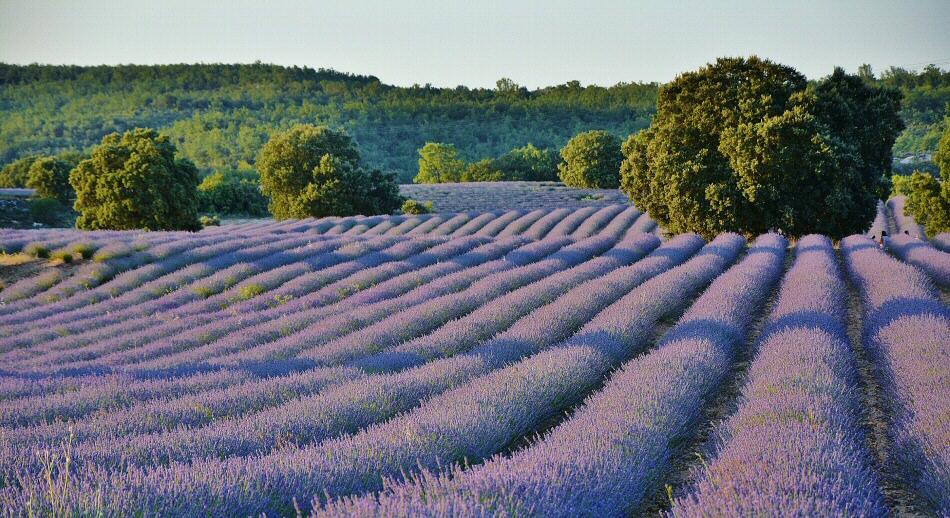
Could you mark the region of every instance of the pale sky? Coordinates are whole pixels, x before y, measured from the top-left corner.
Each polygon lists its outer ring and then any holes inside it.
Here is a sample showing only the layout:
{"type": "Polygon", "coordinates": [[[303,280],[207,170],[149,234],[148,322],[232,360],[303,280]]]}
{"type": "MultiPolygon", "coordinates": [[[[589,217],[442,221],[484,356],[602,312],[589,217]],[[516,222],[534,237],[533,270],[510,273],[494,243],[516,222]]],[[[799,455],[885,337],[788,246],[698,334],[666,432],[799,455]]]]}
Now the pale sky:
{"type": "Polygon", "coordinates": [[[432,83],[437,86],[491,87],[502,76],[531,88],[577,80],[584,84],[610,85],[623,81],[663,82],[724,55],[758,55],[795,67],[812,79],[829,74],[837,64],[853,72],[861,63],[870,63],[877,72],[891,65],[917,69],[931,62],[950,69],[950,0],[787,0],[783,1],[587,0],[492,1],[420,0],[395,1],[369,0],[308,1],[220,0],[0,0],[0,61],[8,63],[92,64],[225,62],[236,63],[262,62],[327,68],[379,77],[385,83],[400,85],[432,83]]]}

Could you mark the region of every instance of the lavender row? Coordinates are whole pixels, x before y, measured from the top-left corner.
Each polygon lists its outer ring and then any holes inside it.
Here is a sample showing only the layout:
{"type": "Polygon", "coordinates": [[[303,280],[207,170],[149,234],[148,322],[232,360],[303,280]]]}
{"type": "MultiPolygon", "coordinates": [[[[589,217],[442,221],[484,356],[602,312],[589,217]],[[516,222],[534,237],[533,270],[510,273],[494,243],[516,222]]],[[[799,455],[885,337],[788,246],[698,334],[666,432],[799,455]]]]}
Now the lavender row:
{"type": "Polygon", "coordinates": [[[463,292],[441,297],[399,313],[368,327],[318,345],[312,345],[300,351],[298,355],[322,365],[335,365],[389,349],[405,341],[430,332],[449,320],[459,318],[506,293],[587,261],[613,247],[615,242],[608,238],[595,237],[586,239],[568,246],[542,261],[484,279],[463,292]]]}
{"type": "Polygon", "coordinates": [[[920,239],[926,239],[926,234],[923,228],[915,221],[913,217],[905,213],[906,198],[903,196],[897,196],[888,200],[887,205],[893,216],[896,224],[896,231],[899,233],[904,233],[908,234],[912,237],[920,239]]]}
{"type": "MultiPolygon", "coordinates": [[[[154,458],[184,460],[208,456],[211,451],[220,454],[246,454],[273,448],[281,438],[292,435],[299,441],[306,443],[344,431],[353,431],[416,404],[422,397],[434,395],[458,383],[559,342],[578,329],[587,319],[558,320],[552,317],[562,311],[573,309],[586,302],[595,302],[593,306],[584,306],[583,310],[593,314],[639,283],[684,260],[703,243],[697,236],[683,236],[672,241],[646,259],[626,268],[622,275],[611,274],[578,286],[540,311],[525,316],[506,334],[479,347],[479,355],[435,362],[394,376],[376,376],[371,380],[362,380],[339,387],[311,398],[303,399],[242,420],[222,423],[199,430],[177,430],[158,436],[135,438],[115,442],[122,433],[147,431],[142,427],[115,429],[113,420],[90,423],[82,429],[83,435],[99,436],[106,432],[117,437],[86,449],[97,462],[113,465],[131,460],[142,463],[154,458]]],[[[65,436],[65,427],[60,426],[58,435],[50,435],[37,428],[28,435],[12,433],[10,439],[28,445],[30,441],[50,443],[65,436]]],[[[160,412],[158,405],[131,410],[123,423],[133,423],[150,420],[153,413],[160,412]]]]}
{"type": "MultiPolygon", "coordinates": [[[[379,495],[337,501],[320,510],[319,515],[406,516],[433,514],[474,516],[481,515],[594,516],[626,515],[657,490],[657,486],[671,466],[672,446],[684,437],[702,414],[702,405],[731,368],[731,358],[782,270],[785,242],[776,236],[762,236],[745,259],[717,279],[664,338],[658,349],[626,364],[568,420],[533,445],[508,457],[498,455],[484,464],[467,470],[460,466],[443,476],[427,474],[411,482],[394,485],[379,495]]],[[[622,315],[610,315],[608,328],[582,330],[569,344],[587,343],[593,349],[612,352],[613,361],[621,361],[644,347],[656,325],[663,306],[674,305],[683,294],[678,290],[658,290],[658,301],[640,301],[645,307],[633,313],[647,322],[621,323],[622,315]],[[618,334],[615,326],[625,326],[630,334],[618,334]]],[[[672,274],[675,269],[642,286],[642,290],[672,274]]]]}
{"type": "Polygon", "coordinates": [[[889,232],[886,206],[884,202],[879,200],[877,204],[877,208],[875,218],[866,234],[873,239],[877,239],[881,237],[884,232],[889,232]]]}
{"type": "Polygon", "coordinates": [[[237,262],[241,256],[238,250],[249,245],[257,245],[274,241],[264,236],[250,240],[236,239],[216,242],[190,250],[181,250],[167,258],[139,269],[118,276],[110,282],[85,293],[83,297],[72,297],[57,304],[50,304],[43,307],[0,317],[0,321],[13,331],[18,331],[39,325],[49,326],[67,320],[77,312],[85,316],[95,314],[97,309],[90,306],[103,302],[112,304],[121,299],[124,304],[134,304],[160,295],[164,290],[177,288],[178,284],[190,274],[199,276],[201,272],[210,272],[209,268],[228,261],[237,262]]]}
{"type": "Polygon", "coordinates": [[[462,318],[454,320],[430,333],[408,341],[389,350],[357,362],[357,366],[375,371],[419,365],[431,360],[460,353],[506,330],[519,319],[546,304],[580,284],[606,275],[615,269],[634,263],[658,246],[660,241],[654,236],[641,233],[638,238],[618,243],[615,247],[598,257],[512,291],[495,299],[462,318]]]}
{"type": "MultiPolygon", "coordinates": [[[[218,366],[235,366],[270,363],[274,360],[290,358],[297,352],[306,347],[310,340],[321,342],[341,336],[422,303],[466,288],[483,277],[538,260],[568,244],[569,240],[553,239],[535,242],[508,253],[505,257],[467,268],[462,268],[450,274],[422,285],[396,298],[382,300],[353,309],[348,299],[329,309],[321,308],[281,317],[257,326],[245,333],[233,333],[206,346],[183,351],[142,367],[170,367],[202,361],[207,361],[218,366]]],[[[485,258],[480,254],[474,254],[474,258],[485,258]]]]}
{"type": "MultiPolygon", "coordinates": [[[[30,422],[48,416],[61,415],[77,417],[107,405],[115,408],[147,399],[179,395],[181,390],[179,384],[187,382],[187,378],[176,378],[168,383],[170,392],[166,394],[151,389],[153,381],[132,382],[126,379],[125,384],[104,383],[101,391],[92,387],[75,394],[54,394],[48,398],[34,398],[17,406],[21,411],[12,411],[12,416],[2,422],[30,422]]],[[[463,269],[477,266],[500,256],[521,244],[521,240],[509,240],[486,244],[449,262],[440,263],[431,267],[399,276],[386,283],[355,296],[362,299],[348,302],[346,306],[374,301],[381,301],[407,291],[414,287],[463,269]]],[[[43,384],[39,390],[58,392],[66,389],[55,385],[43,384]]],[[[207,329],[195,329],[199,334],[209,333],[207,329]]],[[[468,245],[468,239],[462,239],[460,244],[464,247],[468,245]]],[[[460,286],[465,284],[465,279],[461,280],[460,286]]],[[[449,252],[454,251],[447,247],[449,252]]],[[[338,310],[344,311],[345,307],[338,310]]]]}
{"type": "MultiPolygon", "coordinates": [[[[612,307],[609,318],[594,321],[609,325],[602,331],[617,338],[602,349],[569,345],[535,356],[429,400],[424,405],[396,419],[354,435],[299,449],[291,448],[268,455],[196,462],[155,469],[134,468],[109,475],[97,470],[82,470],[90,478],[78,481],[68,500],[80,509],[97,504],[88,494],[88,487],[106,487],[100,503],[120,514],[150,505],[178,515],[194,515],[200,509],[212,509],[214,513],[247,515],[267,511],[278,513],[292,511],[292,498],[302,501],[325,489],[332,495],[378,489],[384,476],[398,476],[401,471],[489,455],[571,402],[597,384],[608,368],[614,354],[626,355],[632,353],[623,338],[634,340],[643,335],[635,331],[631,337],[616,336],[616,324],[642,331],[649,325],[630,325],[630,299],[626,297],[612,307]]],[[[681,304],[682,297],[703,287],[735,257],[744,242],[736,236],[726,236],[694,259],[640,287],[637,298],[657,320],[681,304]],[[670,303],[661,308],[651,305],[658,291],[665,294],[670,303]]],[[[500,366],[506,364],[516,353],[509,347],[476,352],[424,366],[482,360],[500,366]]],[[[407,376],[414,369],[394,376],[407,376]]],[[[31,484],[28,476],[21,484],[31,484]]],[[[596,333],[588,324],[587,332],[596,333]]]]}
{"type": "Polygon", "coordinates": [[[881,516],[888,515],[865,441],[857,367],[846,332],[848,289],[841,276],[831,241],[821,236],[807,236],[798,242],[798,257],[783,283],[779,298],[762,336],[735,414],[719,428],[712,457],[704,466],[691,493],[675,501],[674,516],[735,516],[768,515],[779,509],[790,515],[881,516]]]}
{"type": "Polygon", "coordinates": [[[197,262],[134,288],[122,295],[101,303],[72,311],[44,320],[45,325],[6,342],[7,347],[21,347],[37,342],[47,342],[59,335],[79,333],[113,324],[121,324],[134,317],[145,316],[158,317],[164,310],[225,288],[254,272],[254,266],[243,261],[247,259],[256,260],[266,267],[269,258],[283,246],[300,247],[285,254],[276,254],[278,264],[306,254],[320,255],[329,253],[344,243],[334,239],[324,239],[316,243],[307,244],[307,238],[295,237],[288,240],[273,241],[259,247],[227,252],[213,257],[208,261],[197,262]]]}
{"type": "Polygon", "coordinates": [[[893,445],[892,454],[902,479],[926,499],[938,515],[950,515],[950,424],[946,411],[950,393],[950,311],[938,298],[934,288],[927,276],[915,268],[888,256],[863,236],[852,236],[842,241],[848,272],[861,293],[865,311],[863,341],[881,373],[881,379],[891,416],[888,425],[893,445]]]}
{"type": "Polygon", "coordinates": [[[950,233],[945,232],[937,235],[932,238],[931,241],[932,244],[941,251],[950,253],[950,233]]]}
{"type": "MultiPolygon", "coordinates": [[[[113,339],[104,341],[101,333],[94,338],[86,337],[91,346],[83,348],[74,347],[65,355],[54,352],[50,358],[36,360],[59,365],[66,359],[90,360],[93,352],[101,361],[122,363],[124,358],[145,359],[139,346],[149,344],[158,338],[164,339],[164,346],[153,346],[153,355],[162,352],[163,348],[178,350],[208,343],[238,329],[263,322],[274,317],[275,311],[260,311],[270,303],[280,304],[290,296],[282,288],[291,287],[297,290],[316,290],[322,287],[330,289],[333,296],[318,300],[319,290],[301,302],[311,305],[338,301],[356,290],[346,291],[347,282],[371,282],[379,279],[367,274],[373,273],[386,275],[393,272],[374,270],[373,266],[393,261],[403,261],[441,242],[433,238],[401,241],[387,248],[382,248],[393,242],[392,238],[376,239],[371,242],[351,243],[326,255],[319,255],[301,264],[296,263],[251,277],[228,291],[206,300],[200,299],[172,310],[172,320],[156,328],[128,336],[112,334],[113,339]],[[248,286],[256,289],[247,303],[228,307],[237,300],[248,286]],[[308,274],[293,276],[294,271],[301,268],[308,274]],[[200,320],[189,318],[189,313],[200,314],[200,320]],[[270,289],[289,280],[280,289],[270,289]]],[[[449,253],[456,253],[457,247],[447,247],[449,253]]],[[[136,325],[134,321],[121,324],[126,327],[136,325]]],[[[463,249],[477,243],[462,243],[463,249]]]]}
{"type": "Polygon", "coordinates": [[[900,259],[921,269],[929,275],[940,286],[950,288],[950,253],[944,252],[935,248],[929,243],[907,235],[897,235],[887,240],[887,248],[900,259]]]}
{"type": "MultiPolygon", "coordinates": [[[[343,304],[333,304],[312,310],[311,314],[320,311],[325,314],[337,313],[348,310],[355,304],[373,300],[381,300],[398,295],[437,277],[494,259],[516,247],[521,241],[490,243],[469,252],[472,247],[481,241],[476,238],[463,238],[439,246],[406,260],[388,264],[386,268],[379,269],[375,278],[365,275],[374,269],[359,272],[347,278],[370,283],[386,278],[391,280],[363,293],[361,299],[343,304]],[[440,260],[451,260],[401,275],[392,276],[408,267],[431,263],[440,260]],[[459,257],[459,252],[466,252],[459,257]]],[[[241,313],[237,316],[202,326],[189,328],[187,322],[176,328],[184,327],[186,331],[164,338],[180,344],[190,343],[193,347],[198,347],[211,337],[220,336],[226,338],[247,339],[249,334],[236,331],[258,324],[253,332],[258,334],[265,327],[262,323],[274,316],[272,311],[255,311],[250,317],[241,313]]],[[[347,291],[341,298],[356,291],[347,291]]],[[[49,361],[54,364],[58,361],[53,357],[49,361]]],[[[59,404],[68,404],[73,402],[68,400],[59,404]]],[[[329,274],[333,269],[323,271],[329,274]]]]}

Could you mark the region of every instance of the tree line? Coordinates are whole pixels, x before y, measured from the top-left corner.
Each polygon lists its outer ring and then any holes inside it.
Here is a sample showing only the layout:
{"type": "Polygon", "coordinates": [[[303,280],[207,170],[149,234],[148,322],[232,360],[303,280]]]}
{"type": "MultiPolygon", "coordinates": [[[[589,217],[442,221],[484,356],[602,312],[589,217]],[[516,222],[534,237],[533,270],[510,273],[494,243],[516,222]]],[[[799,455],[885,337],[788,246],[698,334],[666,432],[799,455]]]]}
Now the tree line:
{"type": "MultiPolygon", "coordinates": [[[[599,128],[621,138],[647,127],[656,112],[658,83],[622,83],[610,87],[582,86],[577,80],[531,91],[503,78],[494,88],[437,88],[430,85],[399,87],[384,84],[374,76],[346,74],[331,70],[256,64],[240,65],[221,64],[93,67],[0,64],[0,165],[33,155],[55,155],[65,151],[88,152],[106,135],[139,127],[152,127],[169,136],[184,158],[189,158],[202,174],[227,170],[255,170],[258,152],[271,136],[302,122],[346,131],[359,146],[364,161],[372,168],[395,173],[401,183],[409,183],[417,171],[417,150],[430,141],[454,145],[467,164],[502,155],[531,143],[539,149],[558,150],[575,134],[599,128]]],[[[933,152],[943,131],[943,109],[950,100],[950,73],[931,66],[918,73],[894,67],[877,74],[865,66],[857,73],[862,80],[902,91],[901,116],[907,126],[893,144],[897,155],[933,152]]]]}
{"type": "MultiPolygon", "coordinates": [[[[684,73],[658,89],[657,111],[647,129],[630,133],[624,142],[608,130],[593,130],[576,133],[558,153],[527,144],[495,158],[466,163],[455,146],[430,141],[420,148],[416,181],[427,182],[557,178],[571,187],[620,188],[671,233],[696,232],[707,238],[727,230],[752,235],[774,230],[795,236],[818,232],[837,238],[863,231],[873,216],[875,201],[891,191],[892,146],[905,126],[900,116],[902,92],[838,68],[825,78],[809,81],[796,69],[753,56],[748,58],[722,58],[698,70],[684,73]]],[[[68,185],[75,190],[79,228],[194,229],[199,206],[217,196],[244,199],[258,210],[265,204],[276,219],[394,212],[402,203],[394,176],[369,165],[354,137],[327,126],[299,124],[270,136],[254,158],[260,185],[252,174],[232,172],[210,175],[199,185],[198,168],[169,136],[145,128],[110,134],[71,170],[65,158],[42,158],[20,168],[16,161],[1,176],[26,175],[27,183],[57,199],[68,170],[68,185]],[[154,174],[140,174],[153,167],[154,174]]],[[[935,157],[943,161],[950,138],[944,136],[935,157]]],[[[425,204],[409,203],[406,212],[427,211],[425,204]]],[[[510,82],[498,85],[501,92],[518,93],[510,82]]]]}

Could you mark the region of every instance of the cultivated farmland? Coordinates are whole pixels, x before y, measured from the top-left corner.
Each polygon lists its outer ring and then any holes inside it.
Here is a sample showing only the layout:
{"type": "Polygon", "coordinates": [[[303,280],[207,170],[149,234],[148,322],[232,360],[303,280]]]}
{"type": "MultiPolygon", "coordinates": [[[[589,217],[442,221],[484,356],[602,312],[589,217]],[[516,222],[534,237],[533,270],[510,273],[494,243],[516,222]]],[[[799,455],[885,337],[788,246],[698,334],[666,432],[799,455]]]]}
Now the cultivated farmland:
{"type": "Polygon", "coordinates": [[[452,195],[453,186],[428,186],[412,196],[436,201],[437,214],[246,222],[192,233],[0,229],[4,260],[0,312],[0,507],[5,515],[43,514],[208,516],[314,515],[327,516],[617,516],[658,512],[681,516],[950,514],[950,332],[948,235],[923,240],[899,198],[881,206],[869,232],[836,243],[816,234],[791,243],[776,233],[747,239],[727,232],[708,242],[693,234],[664,236],[647,214],[609,197],[576,201],[530,198],[517,183],[507,205],[499,183],[452,195]],[[883,229],[894,236],[883,249],[873,240],[883,229]]]}

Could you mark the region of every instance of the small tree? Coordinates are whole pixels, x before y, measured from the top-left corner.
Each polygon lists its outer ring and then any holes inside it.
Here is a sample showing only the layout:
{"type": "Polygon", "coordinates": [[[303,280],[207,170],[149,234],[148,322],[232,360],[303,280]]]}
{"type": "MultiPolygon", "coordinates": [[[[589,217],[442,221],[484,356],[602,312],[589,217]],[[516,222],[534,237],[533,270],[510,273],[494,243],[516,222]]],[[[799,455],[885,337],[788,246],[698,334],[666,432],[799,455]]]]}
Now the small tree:
{"type": "Polygon", "coordinates": [[[620,179],[620,168],[623,158],[619,139],[606,131],[596,130],[579,134],[570,140],[561,151],[562,162],[558,167],[559,178],[566,186],[585,188],[618,188],[620,179]]]}
{"type": "Polygon", "coordinates": [[[495,164],[495,160],[488,158],[469,164],[462,176],[460,181],[467,182],[490,182],[506,180],[503,172],[498,169],[495,164]]]}
{"type": "Polygon", "coordinates": [[[0,171],[0,188],[26,188],[30,169],[33,164],[39,157],[37,156],[28,156],[17,160],[6,165],[0,171]]]}
{"type": "Polygon", "coordinates": [[[403,203],[393,176],[376,171],[365,171],[359,167],[360,155],[349,136],[323,126],[297,125],[288,131],[274,136],[262,149],[257,162],[264,194],[270,197],[270,210],[276,219],[391,213],[403,203]]]}
{"type": "Polygon", "coordinates": [[[38,197],[54,199],[63,204],[67,203],[74,197],[74,192],[69,182],[70,172],[73,166],[64,160],[52,157],[43,157],[34,161],[29,171],[27,182],[27,186],[35,190],[38,197]]]}
{"type": "Polygon", "coordinates": [[[419,151],[419,172],[413,180],[416,183],[446,183],[462,181],[462,176],[466,169],[465,162],[459,156],[458,151],[454,145],[431,142],[427,142],[419,151]]]}
{"type": "Polygon", "coordinates": [[[558,167],[559,157],[556,152],[546,149],[540,149],[529,143],[523,147],[514,149],[494,161],[494,166],[502,172],[505,180],[540,181],[558,181],[558,167]]]}
{"type": "Polygon", "coordinates": [[[71,173],[70,182],[76,193],[75,209],[80,213],[77,223],[77,228],[93,230],[99,229],[200,230],[197,214],[196,187],[198,183],[198,173],[194,165],[186,159],[175,159],[176,149],[167,136],[159,135],[155,130],[138,128],[121,134],[115,132],[105,137],[89,159],[83,160],[71,173]]]}

